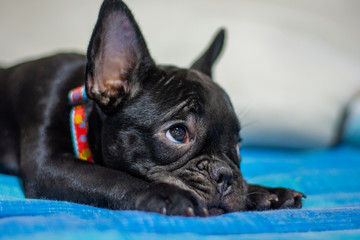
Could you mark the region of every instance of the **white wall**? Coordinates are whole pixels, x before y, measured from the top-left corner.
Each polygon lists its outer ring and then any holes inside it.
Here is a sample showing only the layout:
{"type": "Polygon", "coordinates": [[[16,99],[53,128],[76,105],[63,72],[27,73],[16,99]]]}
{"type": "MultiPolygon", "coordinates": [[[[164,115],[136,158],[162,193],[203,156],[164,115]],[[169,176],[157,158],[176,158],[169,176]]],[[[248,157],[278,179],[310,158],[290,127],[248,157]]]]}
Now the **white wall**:
{"type": "MultiPolygon", "coordinates": [[[[354,92],[360,90],[360,0],[223,0],[172,1],[158,0],[128,0],[127,3],[132,10],[142,29],[154,59],[159,63],[171,63],[186,67],[201,52],[219,27],[226,27],[228,35],[225,51],[215,69],[215,79],[229,92],[244,126],[243,134],[246,144],[297,147],[321,147],[329,145],[334,137],[343,106],[354,92]]],[[[10,64],[26,59],[61,50],[70,50],[85,51],[101,2],[100,0],[0,0],[0,64],[10,64]]]]}

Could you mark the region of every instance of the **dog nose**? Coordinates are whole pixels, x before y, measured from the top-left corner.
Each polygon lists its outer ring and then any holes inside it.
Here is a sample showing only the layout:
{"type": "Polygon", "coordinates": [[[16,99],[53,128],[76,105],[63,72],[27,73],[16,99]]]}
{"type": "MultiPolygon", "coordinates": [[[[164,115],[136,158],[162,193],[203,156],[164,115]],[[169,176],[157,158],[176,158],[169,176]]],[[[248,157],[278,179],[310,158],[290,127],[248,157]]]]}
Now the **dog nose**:
{"type": "Polygon", "coordinates": [[[210,171],[209,173],[211,178],[216,181],[217,185],[217,190],[220,194],[224,194],[228,193],[231,189],[231,186],[233,182],[233,177],[232,170],[228,167],[221,164],[217,162],[216,162],[211,165],[210,171]]]}

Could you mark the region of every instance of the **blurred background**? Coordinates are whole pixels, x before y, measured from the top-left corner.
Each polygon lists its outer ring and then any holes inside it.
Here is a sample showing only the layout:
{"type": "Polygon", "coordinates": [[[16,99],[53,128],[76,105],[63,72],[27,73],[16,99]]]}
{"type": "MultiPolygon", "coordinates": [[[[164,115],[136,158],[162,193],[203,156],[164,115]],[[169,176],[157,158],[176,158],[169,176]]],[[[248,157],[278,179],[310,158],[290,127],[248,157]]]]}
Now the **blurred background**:
{"type": "MultiPolygon", "coordinates": [[[[345,107],[360,88],[360,1],[354,0],[223,0],[183,0],[179,1],[159,0],[127,0],[127,4],[132,11],[142,30],[154,60],[160,64],[173,64],[187,68],[204,49],[219,28],[225,27],[227,31],[226,45],[222,55],[214,68],[214,79],[229,93],[243,126],[242,134],[245,146],[260,146],[298,148],[323,148],[332,145],[336,140],[345,107]]],[[[63,51],[85,52],[102,0],[19,0],[1,0],[0,15],[0,65],[7,66],[23,61],[63,51]]]]}

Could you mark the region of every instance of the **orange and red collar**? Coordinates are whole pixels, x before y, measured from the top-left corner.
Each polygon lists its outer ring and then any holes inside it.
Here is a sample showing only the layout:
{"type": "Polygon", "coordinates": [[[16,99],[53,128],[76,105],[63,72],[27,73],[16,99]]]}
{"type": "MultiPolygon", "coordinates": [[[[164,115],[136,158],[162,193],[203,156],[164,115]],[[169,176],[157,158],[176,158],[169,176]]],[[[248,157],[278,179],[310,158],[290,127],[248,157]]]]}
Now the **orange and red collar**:
{"type": "Polygon", "coordinates": [[[74,152],[77,157],[81,159],[86,161],[93,162],[92,156],[87,139],[87,131],[88,127],[86,115],[84,102],[87,98],[87,97],[84,85],[79,87],[72,90],[68,93],[68,97],[69,101],[72,106],[70,113],[70,127],[73,146],[74,152]]]}

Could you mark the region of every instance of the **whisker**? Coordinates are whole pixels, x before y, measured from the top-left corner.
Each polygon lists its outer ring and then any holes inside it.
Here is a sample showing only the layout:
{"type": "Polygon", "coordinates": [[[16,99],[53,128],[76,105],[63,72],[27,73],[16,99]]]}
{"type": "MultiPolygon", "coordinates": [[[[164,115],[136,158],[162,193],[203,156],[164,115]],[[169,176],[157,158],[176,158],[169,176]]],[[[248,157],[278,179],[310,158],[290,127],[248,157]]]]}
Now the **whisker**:
{"type": "Polygon", "coordinates": [[[246,117],[251,111],[250,106],[249,108],[249,104],[248,104],[244,106],[237,115],[240,120],[242,117],[246,117]]]}
{"type": "Polygon", "coordinates": [[[265,194],[262,192],[249,192],[251,193],[247,193],[246,196],[248,196],[256,194],[265,194]]]}
{"type": "Polygon", "coordinates": [[[254,121],[249,122],[241,125],[242,130],[243,129],[252,125],[260,123],[259,122],[254,120],[254,121]]]}

